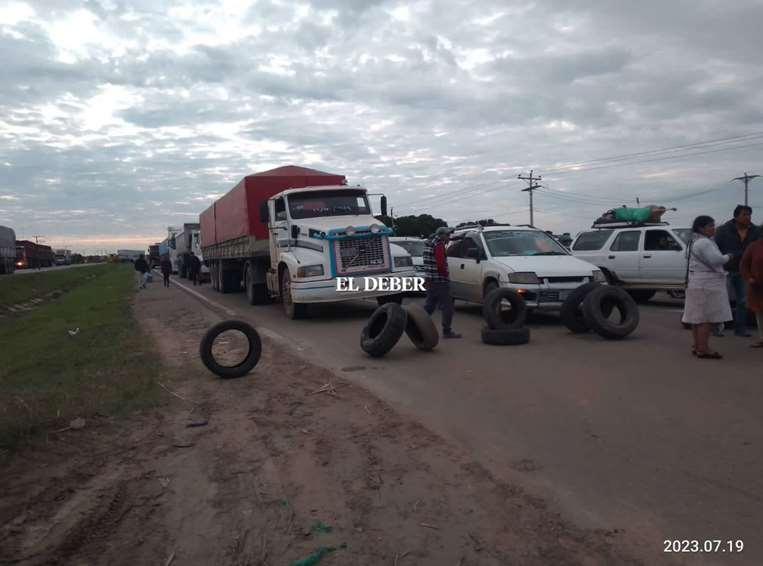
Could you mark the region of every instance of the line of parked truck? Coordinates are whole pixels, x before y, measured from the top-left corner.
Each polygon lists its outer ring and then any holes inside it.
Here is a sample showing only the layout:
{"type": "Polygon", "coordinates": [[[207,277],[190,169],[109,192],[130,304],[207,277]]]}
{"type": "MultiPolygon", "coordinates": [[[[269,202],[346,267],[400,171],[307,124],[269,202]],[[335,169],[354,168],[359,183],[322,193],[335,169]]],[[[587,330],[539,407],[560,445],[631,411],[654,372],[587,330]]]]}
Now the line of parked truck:
{"type": "Polygon", "coordinates": [[[17,269],[50,267],[57,263],[57,253],[62,250],[53,251],[52,247],[27,240],[17,240],[14,230],[8,227],[0,226],[0,275],[13,273],[17,269]]]}

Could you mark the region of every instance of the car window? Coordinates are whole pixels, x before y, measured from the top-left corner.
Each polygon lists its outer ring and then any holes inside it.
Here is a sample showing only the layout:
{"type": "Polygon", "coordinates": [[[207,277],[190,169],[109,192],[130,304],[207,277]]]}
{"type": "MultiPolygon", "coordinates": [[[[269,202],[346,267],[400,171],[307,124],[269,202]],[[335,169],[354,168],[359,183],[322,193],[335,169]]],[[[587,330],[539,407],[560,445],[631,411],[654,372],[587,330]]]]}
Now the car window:
{"type": "Polygon", "coordinates": [[[640,239],[641,232],[637,230],[632,231],[624,231],[619,233],[610,247],[610,251],[637,251],[640,239]]]}
{"type": "Polygon", "coordinates": [[[681,251],[682,247],[674,237],[667,230],[648,230],[645,237],[644,250],[647,251],[681,251]]]}
{"type": "Polygon", "coordinates": [[[446,252],[447,257],[454,257],[458,258],[463,257],[462,252],[462,247],[464,243],[464,239],[459,239],[451,242],[451,244],[447,247],[446,252]]]}
{"type": "Polygon", "coordinates": [[[692,231],[688,228],[674,228],[673,233],[677,235],[686,245],[690,242],[692,231]]]}
{"type": "Polygon", "coordinates": [[[568,255],[567,251],[557,242],[544,232],[537,230],[496,230],[483,232],[483,236],[492,256],[498,257],[513,256],[539,256],[568,255]]]}
{"type": "Polygon", "coordinates": [[[423,256],[424,249],[426,242],[423,240],[418,241],[416,240],[409,240],[407,241],[393,241],[393,243],[405,249],[411,256],[415,257],[419,257],[423,256]]]}
{"type": "Polygon", "coordinates": [[[613,231],[611,230],[594,230],[596,231],[585,232],[579,235],[573,246],[573,250],[578,251],[593,251],[600,250],[608,240],[613,231]]]}
{"type": "Polygon", "coordinates": [[[474,249],[478,250],[480,258],[484,256],[484,252],[483,247],[476,237],[466,237],[463,241],[461,249],[460,248],[461,257],[468,257],[468,251],[474,249]]]}

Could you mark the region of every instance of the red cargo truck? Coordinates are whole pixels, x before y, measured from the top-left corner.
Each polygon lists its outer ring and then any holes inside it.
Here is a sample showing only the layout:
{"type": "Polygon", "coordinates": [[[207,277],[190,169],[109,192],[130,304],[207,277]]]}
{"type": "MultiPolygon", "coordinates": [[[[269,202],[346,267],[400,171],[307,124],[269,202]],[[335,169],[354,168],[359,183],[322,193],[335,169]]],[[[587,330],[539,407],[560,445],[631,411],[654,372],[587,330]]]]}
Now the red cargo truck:
{"type": "Polygon", "coordinates": [[[368,296],[382,297],[394,294],[387,290],[343,294],[337,292],[337,277],[359,275],[381,278],[415,276],[410,255],[403,249],[388,242],[392,231],[373,217],[365,188],[347,186],[345,176],[295,166],[286,166],[246,177],[200,215],[201,246],[205,263],[209,266],[213,288],[224,293],[246,290],[250,304],[263,304],[274,298],[281,298],[287,315],[291,318],[303,317],[308,303],[339,301],[368,296]]]}
{"type": "Polygon", "coordinates": [[[52,247],[25,240],[16,240],[16,267],[20,269],[29,268],[36,268],[51,267],[54,262],[54,255],[52,247]]]}

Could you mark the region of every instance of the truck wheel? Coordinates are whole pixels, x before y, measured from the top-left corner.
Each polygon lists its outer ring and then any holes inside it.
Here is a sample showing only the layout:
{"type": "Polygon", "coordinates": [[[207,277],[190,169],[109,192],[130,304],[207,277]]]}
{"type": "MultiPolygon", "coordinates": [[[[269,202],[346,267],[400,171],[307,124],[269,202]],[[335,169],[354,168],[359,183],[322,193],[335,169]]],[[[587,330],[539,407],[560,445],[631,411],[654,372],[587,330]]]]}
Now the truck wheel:
{"type": "Polygon", "coordinates": [[[403,300],[403,294],[397,294],[393,295],[389,295],[385,296],[377,297],[377,304],[380,306],[390,303],[402,304],[403,300]]]}
{"type": "Polygon", "coordinates": [[[489,328],[494,329],[500,329],[521,328],[525,321],[527,310],[525,302],[519,294],[510,289],[503,289],[499,288],[489,293],[485,298],[483,304],[483,316],[486,321],[489,328]],[[503,300],[507,300],[510,306],[510,310],[503,310],[503,300]]]}
{"type": "Polygon", "coordinates": [[[294,320],[296,319],[305,318],[307,310],[307,305],[300,303],[294,303],[291,294],[291,285],[290,272],[288,268],[284,268],[281,275],[281,280],[280,291],[283,308],[287,318],[294,320]]]}
{"type": "Polygon", "coordinates": [[[235,378],[244,376],[254,368],[260,359],[262,347],[259,335],[251,325],[239,320],[228,320],[217,324],[208,330],[201,341],[199,353],[202,361],[207,368],[221,378],[235,378]],[[230,330],[235,330],[244,334],[248,340],[249,348],[247,355],[241,363],[234,366],[220,365],[214,357],[212,349],[216,338],[222,333],[230,330]]]}
{"type": "Polygon", "coordinates": [[[403,307],[395,303],[388,303],[376,309],[369,319],[362,331],[360,343],[362,349],[372,357],[380,357],[385,355],[399,340],[406,328],[407,312],[403,307]]]}
{"type": "Polygon", "coordinates": [[[246,293],[249,304],[254,305],[258,305],[267,304],[269,301],[269,296],[267,286],[265,283],[254,283],[254,270],[250,267],[248,267],[245,274],[245,285],[246,293]]]}
{"type": "Polygon", "coordinates": [[[526,327],[503,329],[491,329],[487,327],[483,327],[481,333],[481,338],[483,343],[491,345],[518,345],[527,344],[530,340],[530,329],[526,327]]]}
{"type": "Polygon", "coordinates": [[[653,298],[656,293],[656,290],[648,290],[634,289],[627,291],[630,296],[639,304],[648,302],[649,300],[653,298]]]}
{"type": "Polygon", "coordinates": [[[439,336],[436,326],[426,311],[418,305],[407,305],[405,308],[407,315],[405,330],[408,337],[419,350],[429,351],[435,348],[439,341],[439,336]]]}
{"type": "Polygon", "coordinates": [[[637,328],[640,319],[638,306],[631,296],[622,288],[611,286],[602,286],[591,291],[583,302],[583,312],[587,325],[603,337],[609,339],[621,339],[627,336],[637,328]],[[620,321],[613,321],[609,317],[614,310],[619,312],[620,321]]]}
{"type": "Polygon", "coordinates": [[[574,333],[585,333],[591,329],[586,322],[582,310],[582,304],[588,294],[593,290],[601,286],[598,282],[589,282],[578,287],[571,292],[563,303],[560,312],[560,320],[568,329],[574,333]]]}

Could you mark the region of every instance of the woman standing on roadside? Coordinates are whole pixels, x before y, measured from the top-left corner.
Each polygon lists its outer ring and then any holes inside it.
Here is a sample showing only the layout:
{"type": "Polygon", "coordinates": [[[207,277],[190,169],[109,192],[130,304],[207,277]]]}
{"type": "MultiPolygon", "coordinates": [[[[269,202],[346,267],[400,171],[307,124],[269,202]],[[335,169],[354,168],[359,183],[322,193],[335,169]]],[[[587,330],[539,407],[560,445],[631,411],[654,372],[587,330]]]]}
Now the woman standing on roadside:
{"type": "Polygon", "coordinates": [[[709,338],[714,325],[728,321],[732,319],[726,283],[726,274],[723,267],[732,256],[722,254],[713,239],[715,232],[715,223],[712,217],[703,215],[696,218],[692,227],[693,237],[688,249],[688,263],[687,284],[683,322],[692,325],[693,343],[692,354],[701,359],[720,359],[723,355],[709,350],[709,338]]]}
{"type": "Polygon", "coordinates": [[[747,296],[747,305],[749,309],[755,313],[758,331],[759,340],[750,346],[756,348],[763,348],[763,239],[759,239],[750,244],[744,254],[740,263],[740,272],[744,281],[748,283],[747,296]]]}

